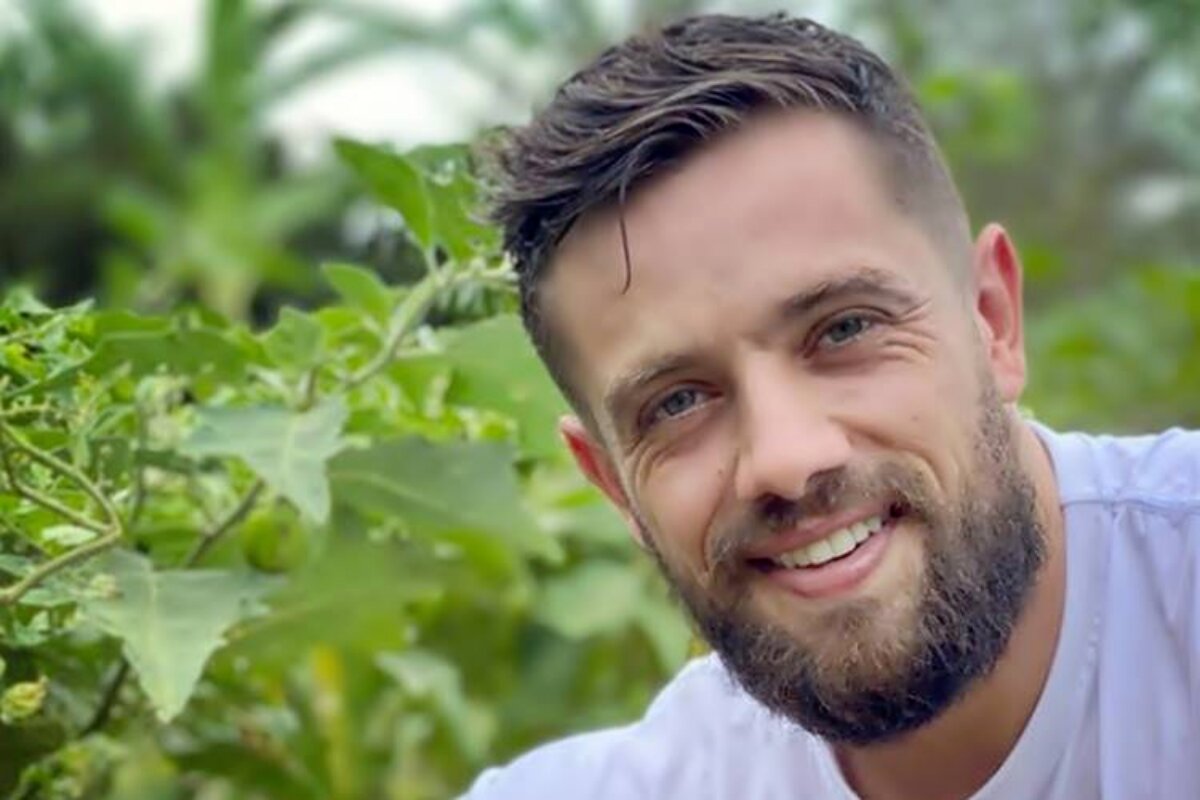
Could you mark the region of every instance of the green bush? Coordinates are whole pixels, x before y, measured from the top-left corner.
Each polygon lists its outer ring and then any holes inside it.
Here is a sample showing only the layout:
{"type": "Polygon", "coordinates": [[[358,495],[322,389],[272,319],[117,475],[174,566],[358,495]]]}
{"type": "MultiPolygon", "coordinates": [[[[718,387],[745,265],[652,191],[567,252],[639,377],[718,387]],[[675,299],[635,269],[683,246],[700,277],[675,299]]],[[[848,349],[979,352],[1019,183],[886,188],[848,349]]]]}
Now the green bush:
{"type": "Polygon", "coordinates": [[[338,151],[379,199],[400,210],[427,264],[424,278],[408,287],[387,286],[368,269],[329,263],[321,271],[339,300],[316,310],[285,309],[271,329],[257,333],[201,307],[153,317],[80,305],[52,310],[22,291],[10,291],[0,307],[0,537],[0,650],[5,664],[0,709],[0,789],[22,798],[176,797],[443,798],[461,789],[477,770],[555,733],[628,719],[686,656],[690,637],[648,562],[635,561],[620,525],[568,465],[552,431],[562,406],[512,314],[512,278],[496,253],[494,234],[470,221],[475,188],[462,151],[438,147],[403,156],[360,143],[341,142],[338,151]],[[468,325],[434,326],[440,310],[468,295],[485,313],[468,325]]]}

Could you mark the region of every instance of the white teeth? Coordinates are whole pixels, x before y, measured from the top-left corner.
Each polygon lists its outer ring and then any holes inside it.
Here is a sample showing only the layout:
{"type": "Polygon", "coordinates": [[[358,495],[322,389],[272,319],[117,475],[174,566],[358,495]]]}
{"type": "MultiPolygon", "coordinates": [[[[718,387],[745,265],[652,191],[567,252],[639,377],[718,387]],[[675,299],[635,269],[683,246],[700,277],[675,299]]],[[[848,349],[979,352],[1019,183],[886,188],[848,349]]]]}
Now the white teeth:
{"type": "Polygon", "coordinates": [[[836,531],[822,539],[778,556],[773,559],[779,565],[790,568],[820,565],[849,553],[883,527],[883,517],[876,516],[836,531]]]}
{"type": "Polygon", "coordinates": [[[831,560],[835,557],[835,552],[829,538],[818,541],[808,546],[811,562],[814,565],[819,565],[831,560]]]}
{"type": "Polygon", "coordinates": [[[837,532],[826,541],[829,541],[835,557],[842,556],[851,551],[855,548],[856,544],[853,533],[848,529],[842,529],[837,532]]]}

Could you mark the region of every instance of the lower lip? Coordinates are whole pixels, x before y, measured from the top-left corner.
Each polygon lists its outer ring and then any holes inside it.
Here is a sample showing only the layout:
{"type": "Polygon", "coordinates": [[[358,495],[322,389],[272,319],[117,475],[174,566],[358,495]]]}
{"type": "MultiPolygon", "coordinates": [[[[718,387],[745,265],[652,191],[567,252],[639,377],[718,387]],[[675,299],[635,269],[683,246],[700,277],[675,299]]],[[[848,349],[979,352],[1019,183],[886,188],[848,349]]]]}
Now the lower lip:
{"type": "Polygon", "coordinates": [[[883,559],[895,525],[895,519],[889,519],[879,531],[871,536],[847,555],[816,567],[784,568],[771,569],[765,576],[794,594],[808,598],[821,598],[835,596],[850,591],[863,582],[875,569],[883,559]]]}

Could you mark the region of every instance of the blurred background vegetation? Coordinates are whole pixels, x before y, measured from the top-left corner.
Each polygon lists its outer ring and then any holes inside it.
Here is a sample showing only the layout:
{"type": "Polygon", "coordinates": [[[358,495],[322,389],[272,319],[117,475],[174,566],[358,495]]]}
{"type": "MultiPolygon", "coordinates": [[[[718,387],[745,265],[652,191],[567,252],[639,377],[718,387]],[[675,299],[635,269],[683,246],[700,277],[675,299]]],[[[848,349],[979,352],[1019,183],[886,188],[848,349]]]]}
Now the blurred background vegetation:
{"type": "MultiPolygon", "coordinates": [[[[471,473],[495,498],[513,482],[515,517],[554,546],[521,548],[503,570],[484,557],[416,592],[403,561],[426,520],[334,479],[332,520],[300,520],[287,491],[268,492],[266,509],[241,520],[240,547],[214,550],[215,564],[289,576],[269,623],[242,621],[210,664],[184,713],[163,724],[127,677],[127,661],[87,627],[86,602],[68,598],[39,624],[37,604],[7,610],[0,647],[12,707],[0,715],[0,797],[447,797],[462,789],[475,772],[550,736],[633,718],[693,646],[650,565],[633,552],[616,520],[572,472],[550,433],[560,405],[516,331],[511,292],[480,280],[496,257],[494,235],[474,228],[465,213],[474,189],[467,149],[429,146],[405,154],[353,141],[362,131],[306,132],[273,123],[273,113],[341,75],[358,75],[385,61],[401,71],[452,70],[475,88],[454,110],[452,139],[473,143],[496,125],[525,119],[569,71],[625,34],[699,10],[767,11],[782,7],[843,28],[875,46],[910,78],[952,163],[975,221],[1000,220],[1016,235],[1026,265],[1032,413],[1053,425],[1120,432],[1200,423],[1200,3],[1195,0],[1024,0],[986,5],[966,0],[853,0],[843,3],[674,0],[430,0],[431,14],[414,2],[196,0],[195,64],[176,80],[160,80],[146,40],[116,37],[78,0],[16,0],[0,10],[0,279],[13,319],[0,315],[0,375],[34,375],[14,333],[37,320],[38,353],[66,354],[70,331],[51,341],[39,298],[53,308],[88,301],[89,329],[133,331],[133,320],[187,320],[245,347],[248,374],[278,390],[306,364],[298,342],[334,340],[373,314],[379,324],[439,266],[458,264],[470,278],[438,293],[404,334],[412,334],[410,360],[383,376],[419,400],[397,417],[385,389],[343,381],[352,408],[345,432],[381,442],[389,425],[447,448],[420,457],[432,465],[459,444],[507,443],[494,473],[471,473]],[[288,606],[307,593],[329,601],[322,617],[288,606]],[[394,512],[409,530],[388,530],[394,512]]],[[[36,516],[15,502],[3,504],[5,547],[20,557],[36,516]]],[[[148,523],[137,548],[157,567],[168,565],[184,545],[148,523]]],[[[270,393],[189,383],[184,393],[212,403],[260,401],[270,393]]],[[[175,413],[152,369],[134,367],[129,391],[175,413]]],[[[399,128],[426,129],[405,104],[374,97],[399,128]]],[[[153,513],[188,532],[201,524],[170,505],[170,486],[153,513]]],[[[478,486],[445,483],[421,489],[470,506],[478,486]]],[[[240,461],[225,476],[233,498],[255,475],[240,461]]],[[[431,525],[462,546],[463,525],[431,525]]],[[[438,560],[437,534],[412,552],[438,560]]],[[[424,87],[435,105],[443,88],[431,78],[424,87]]],[[[313,367],[316,384],[336,378],[313,367]]]]}

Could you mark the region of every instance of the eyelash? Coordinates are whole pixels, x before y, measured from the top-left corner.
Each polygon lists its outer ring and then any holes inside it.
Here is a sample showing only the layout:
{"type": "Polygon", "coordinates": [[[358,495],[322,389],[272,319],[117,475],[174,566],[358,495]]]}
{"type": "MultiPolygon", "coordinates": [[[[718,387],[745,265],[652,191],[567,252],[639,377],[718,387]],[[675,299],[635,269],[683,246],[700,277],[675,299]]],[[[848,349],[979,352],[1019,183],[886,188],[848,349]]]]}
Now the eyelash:
{"type": "Polygon", "coordinates": [[[879,321],[877,316],[861,311],[852,311],[831,318],[829,322],[820,329],[815,341],[818,346],[822,343],[834,328],[848,321],[855,320],[861,321],[863,325],[861,329],[842,342],[833,343],[831,347],[836,349],[852,343],[873,329],[879,321]]]}
{"type": "MultiPolygon", "coordinates": [[[[821,344],[835,327],[851,320],[857,320],[863,323],[860,329],[841,342],[832,343],[827,349],[837,349],[852,344],[875,327],[879,321],[877,316],[861,311],[854,311],[841,314],[830,319],[828,323],[819,329],[815,339],[816,346],[821,346],[821,344]]],[[[655,418],[669,400],[685,392],[704,394],[704,389],[689,386],[674,389],[660,400],[651,405],[639,424],[641,430],[646,431],[663,422],[678,419],[692,413],[694,405],[678,414],[660,419],[655,418]]]]}
{"type": "Polygon", "coordinates": [[[643,430],[647,430],[662,422],[678,419],[692,412],[696,404],[677,414],[658,419],[656,418],[658,414],[671,399],[685,393],[703,394],[704,390],[694,387],[680,387],[673,390],[660,400],[650,406],[640,426],[643,430]]]}

